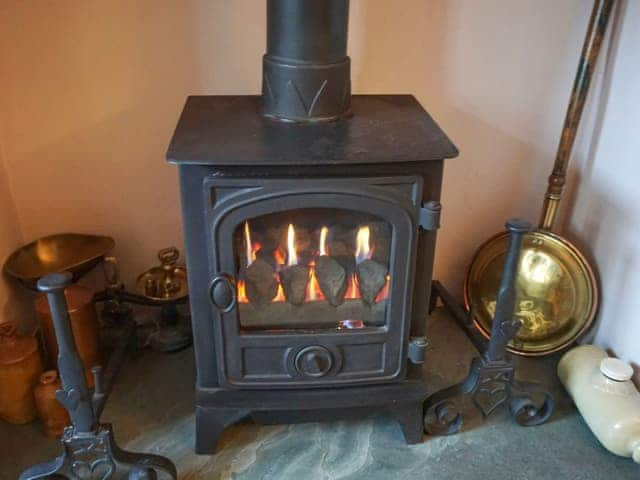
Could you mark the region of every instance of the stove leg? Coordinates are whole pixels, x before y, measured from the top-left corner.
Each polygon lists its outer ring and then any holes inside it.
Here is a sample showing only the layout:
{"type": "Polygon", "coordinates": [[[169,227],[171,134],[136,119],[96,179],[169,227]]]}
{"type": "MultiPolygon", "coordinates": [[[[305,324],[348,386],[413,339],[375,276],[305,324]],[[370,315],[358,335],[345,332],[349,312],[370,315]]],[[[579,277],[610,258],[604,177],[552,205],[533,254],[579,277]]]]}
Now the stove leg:
{"type": "Polygon", "coordinates": [[[401,404],[391,410],[391,412],[395,420],[399,423],[407,444],[417,444],[422,442],[424,433],[423,428],[423,416],[424,414],[422,401],[417,403],[407,404],[401,404]]]}
{"type": "Polygon", "coordinates": [[[196,441],[195,450],[197,454],[202,454],[209,455],[214,453],[219,436],[221,435],[225,428],[245,418],[250,412],[243,409],[213,408],[209,408],[197,406],[195,415],[196,423],[196,441]]]}

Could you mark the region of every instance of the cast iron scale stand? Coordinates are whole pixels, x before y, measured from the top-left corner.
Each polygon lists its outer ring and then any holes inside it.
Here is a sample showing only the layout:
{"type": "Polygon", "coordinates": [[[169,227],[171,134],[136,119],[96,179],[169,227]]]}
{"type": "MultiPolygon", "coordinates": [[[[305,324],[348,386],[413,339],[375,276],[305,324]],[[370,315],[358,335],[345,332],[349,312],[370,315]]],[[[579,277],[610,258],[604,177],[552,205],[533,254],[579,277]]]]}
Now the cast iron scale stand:
{"type": "Polygon", "coordinates": [[[520,381],[515,378],[515,368],[506,352],[507,345],[517,332],[521,325],[520,321],[514,314],[516,303],[516,279],[523,236],[532,229],[531,223],[518,219],[512,219],[506,222],[506,227],[510,234],[509,245],[498,295],[490,340],[485,350],[484,341],[473,328],[470,315],[456,301],[439,282],[434,282],[431,303],[432,310],[439,297],[481,355],[472,361],[468,375],[462,382],[434,393],[424,403],[424,424],[426,433],[444,435],[457,433],[461,428],[463,421],[462,413],[453,400],[457,397],[469,396],[475,405],[486,417],[502,404],[508,404],[511,414],[520,425],[531,426],[542,424],[551,416],[554,405],[552,395],[537,383],[520,381]],[[536,403],[531,395],[543,398],[541,402],[536,403]]]}
{"type": "MultiPolygon", "coordinates": [[[[156,479],[160,473],[169,478],[178,479],[175,465],[165,457],[156,455],[127,452],[119,448],[114,441],[111,424],[100,424],[99,419],[109,394],[114,373],[109,367],[122,362],[111,361],[104,376],[101,367],[93,368],[95,382],[94,395],[90,396],[85,377],[83,365],[77,351],[71,328],[64,291],[72,282],[72,275],[68,273],[46,275],[38,281],[37,286],[39,290],[46,293],[53,320],[59,352],[58,357],[58,366],[62,383],[62,389],[56,392],[56,397],[69,413],[73,425],[66,428],[61,438],[63,453],[51,461],[30,467],[20,475],[20,480],[31,480],[49,478],[59,478],[75,480],[93,479],[112,480],[156,479]]],[[[114,356],[124,355],[124,347],[121,352],[114,356]]]]}

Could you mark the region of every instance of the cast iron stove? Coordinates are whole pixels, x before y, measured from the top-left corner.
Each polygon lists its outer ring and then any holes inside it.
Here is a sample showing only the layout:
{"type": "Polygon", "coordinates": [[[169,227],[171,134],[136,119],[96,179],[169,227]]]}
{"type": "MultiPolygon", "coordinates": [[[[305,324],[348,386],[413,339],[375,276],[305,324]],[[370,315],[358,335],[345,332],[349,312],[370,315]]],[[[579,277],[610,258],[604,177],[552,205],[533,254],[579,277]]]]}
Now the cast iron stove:
{"type": "Polygon", "coordinates": [[[194,96],[187,99],[166,157],[179,168],[197,374],[196,395],[196,452],[212,453],[222,429],[247,416],[260,423],[312,421],[359,416],[378,411],[390,412],[399,422],[408,443],[420,442],[423,430],[423,403],[428,393],[422,377],[425,325],[430,293],[444,159],[457,156],[457,149],[411,95],[350,95],[346,34],[346,0],[273,0],[268,2],[268,43],[262,96],[194,96]]]}

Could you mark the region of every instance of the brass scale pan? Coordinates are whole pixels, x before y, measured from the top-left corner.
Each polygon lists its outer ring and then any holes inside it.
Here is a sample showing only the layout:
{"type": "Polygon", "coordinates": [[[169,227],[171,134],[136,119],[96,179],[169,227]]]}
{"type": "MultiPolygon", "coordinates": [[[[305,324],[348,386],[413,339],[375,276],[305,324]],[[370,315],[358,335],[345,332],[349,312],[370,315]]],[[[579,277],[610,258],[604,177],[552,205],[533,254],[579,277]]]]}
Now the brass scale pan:
{"type": "MultiPolygon", "coordinates": [[[[591,15],[553,169],[549,181],[538,229],[526,235],[523,242],[519,273],[516,284],[517,292],[516,315],[522,322],[522,326],[508,347],[511,352],[527,356],[541,356],[563,349],[572,343],[590,327],[597,312],[599,301],[598,283],[592,268],[578,249],[564,238],[551,232],[564,186],[567,167],[592,76],[613,5],[614,0],[596,0],[591,15]]],[[[502,232],[489,239],[477,251],[465,278],[464,291],[465,306],[471,313],[477,328],[488,338],[490,334],[500,277],[507,249],[508,233],[502,232]]]]}

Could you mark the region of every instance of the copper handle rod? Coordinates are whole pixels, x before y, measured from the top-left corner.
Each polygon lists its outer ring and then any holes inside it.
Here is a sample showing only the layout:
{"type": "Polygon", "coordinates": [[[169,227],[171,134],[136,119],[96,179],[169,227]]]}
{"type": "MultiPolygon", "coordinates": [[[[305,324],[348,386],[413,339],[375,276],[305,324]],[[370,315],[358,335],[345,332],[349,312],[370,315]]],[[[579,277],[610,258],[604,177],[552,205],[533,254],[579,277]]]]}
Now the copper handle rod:
{"type": "Polygon", "coordinates": [[[548,187],[546,192],[539,224],[539,228],[543,230],[552,230],[565,183],[566,173],[568,164],[588,92],[590,84],[612,9],[615,0],[595,0],[586,35],[564,123],[553,169],[548,181],[548,187]]]}

